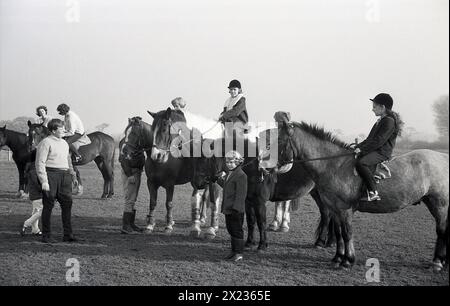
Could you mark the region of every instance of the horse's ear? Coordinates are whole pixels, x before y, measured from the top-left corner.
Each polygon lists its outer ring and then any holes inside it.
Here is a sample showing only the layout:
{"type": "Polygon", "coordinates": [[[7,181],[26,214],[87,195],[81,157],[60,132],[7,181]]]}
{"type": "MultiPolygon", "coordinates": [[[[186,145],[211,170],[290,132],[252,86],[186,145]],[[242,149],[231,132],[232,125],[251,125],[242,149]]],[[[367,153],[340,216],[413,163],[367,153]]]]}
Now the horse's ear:
{"type": "Polygon", "coordinates": [[[128,123],[130,124],[132,120],[130,119],[132,118],[128,118],[128,123]]]}
{"type": "Polygon", "coordinates": [[[157,114],[149,111],[147,111],[149,115],[151,115],[154,119],[156,115],[157,114]]]}
{"type": "Polygon", "coordinates": [[[27,122],[28,127],[31,127],[31,121],[29,119],[27,122]]]}
{"type": "Polygon", "coordinates": [[[165,114],[166,115],[166,119],[169,120],[171,116],[172,109],[169,107],[168,107],[165,114]]]}
{"type": "Polygon", "coordinates": [[[6,123],[1,129],[5,130],[6,128],[6,123]]]}

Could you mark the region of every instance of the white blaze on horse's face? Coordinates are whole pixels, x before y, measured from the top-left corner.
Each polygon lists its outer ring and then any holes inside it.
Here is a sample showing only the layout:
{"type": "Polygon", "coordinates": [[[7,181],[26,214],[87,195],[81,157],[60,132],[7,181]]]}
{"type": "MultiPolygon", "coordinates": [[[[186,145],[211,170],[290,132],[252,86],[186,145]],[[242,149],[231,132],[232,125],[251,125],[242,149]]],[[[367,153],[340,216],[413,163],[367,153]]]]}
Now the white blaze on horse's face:
{"type": "Polygon", "coordinates": [[[168,161],[168,156],[170,152],[169,151],[160,149],[156,143],[157,136],[159,131],[159,126],[157,125],[156,124],[153,133],[153,137],[154,143],[151,152],[151,156],[150,156],[152,160],[157,162],[160,163],[164,163],[168,161]]]}

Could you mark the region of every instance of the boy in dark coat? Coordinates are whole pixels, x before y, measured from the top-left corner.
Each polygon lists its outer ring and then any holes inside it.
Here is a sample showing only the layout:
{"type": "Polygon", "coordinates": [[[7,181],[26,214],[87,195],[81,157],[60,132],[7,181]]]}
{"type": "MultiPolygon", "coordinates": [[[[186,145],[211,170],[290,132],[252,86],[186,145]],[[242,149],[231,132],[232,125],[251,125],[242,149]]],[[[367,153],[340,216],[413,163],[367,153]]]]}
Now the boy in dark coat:
{"type": "Polygon", "coordinates": [[[393,101],[392,97],[388,94],[384,93],[379,93],[374,99],[370,99],[373,103],[372,111],[380,117],[371,130],[368,137],[362,142],[355,146],[355,153],[360,154],[356,163],[356,169],[366,185],[368,190],[368,196],[360,199],[364,201],[372,201],[381,200],[377,190],[376,185],[371,168],[382,162],[387,160],[391,157],[396,141],[396,139],[400,132],[401,121],[398,114],[392,111],[393,101]]]}
{"type": "Polygon", "coordinates": [[[247,193],[247,177],[240,166],[243,161],[243,159],[237,151],[229,151],[225,156],[226,165],[229,170],[228,174],[224,174],[218,181],[223,188],[223,192],[222,213],[225,214],[226,226],[231,238],[231,253],[224,259],[237,262],[243,259],[244,241],[244,235],[243,228],[245,205],[245,201],[247,193]]]}

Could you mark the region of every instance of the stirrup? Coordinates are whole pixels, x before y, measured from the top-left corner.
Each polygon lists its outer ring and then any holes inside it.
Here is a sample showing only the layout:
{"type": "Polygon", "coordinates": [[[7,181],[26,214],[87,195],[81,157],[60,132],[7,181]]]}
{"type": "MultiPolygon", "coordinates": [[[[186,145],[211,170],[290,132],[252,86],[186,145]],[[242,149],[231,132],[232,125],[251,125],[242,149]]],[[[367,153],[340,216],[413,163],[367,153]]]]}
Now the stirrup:
{"type": "Polygon", "coordinates": [[[371,202],[373,201],[377,201],[381,200],[381,198],[376,190],[375,192],[371,191],[369,191],[371,192],[367,192],[367,197],[365,197],[361,198],[361,201],[371,202]]]}

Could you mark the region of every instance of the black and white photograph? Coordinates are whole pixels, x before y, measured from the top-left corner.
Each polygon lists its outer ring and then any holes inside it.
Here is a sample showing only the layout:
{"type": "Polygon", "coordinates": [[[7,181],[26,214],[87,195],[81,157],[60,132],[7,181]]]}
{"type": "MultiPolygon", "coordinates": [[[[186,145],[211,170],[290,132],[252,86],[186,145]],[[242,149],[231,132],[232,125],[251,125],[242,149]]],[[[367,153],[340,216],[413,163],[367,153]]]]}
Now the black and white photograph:
{"type": "Polygon", "coordinates": [[[278,301],[283,289],[293,296],[302,287],[392,287],[449,287],[449,0],[0,0],[0,287],[35,287],[152,286],[152,296],[163,292],[167,302],[203,304],[222,303],[265,303],[278,301]]]}

